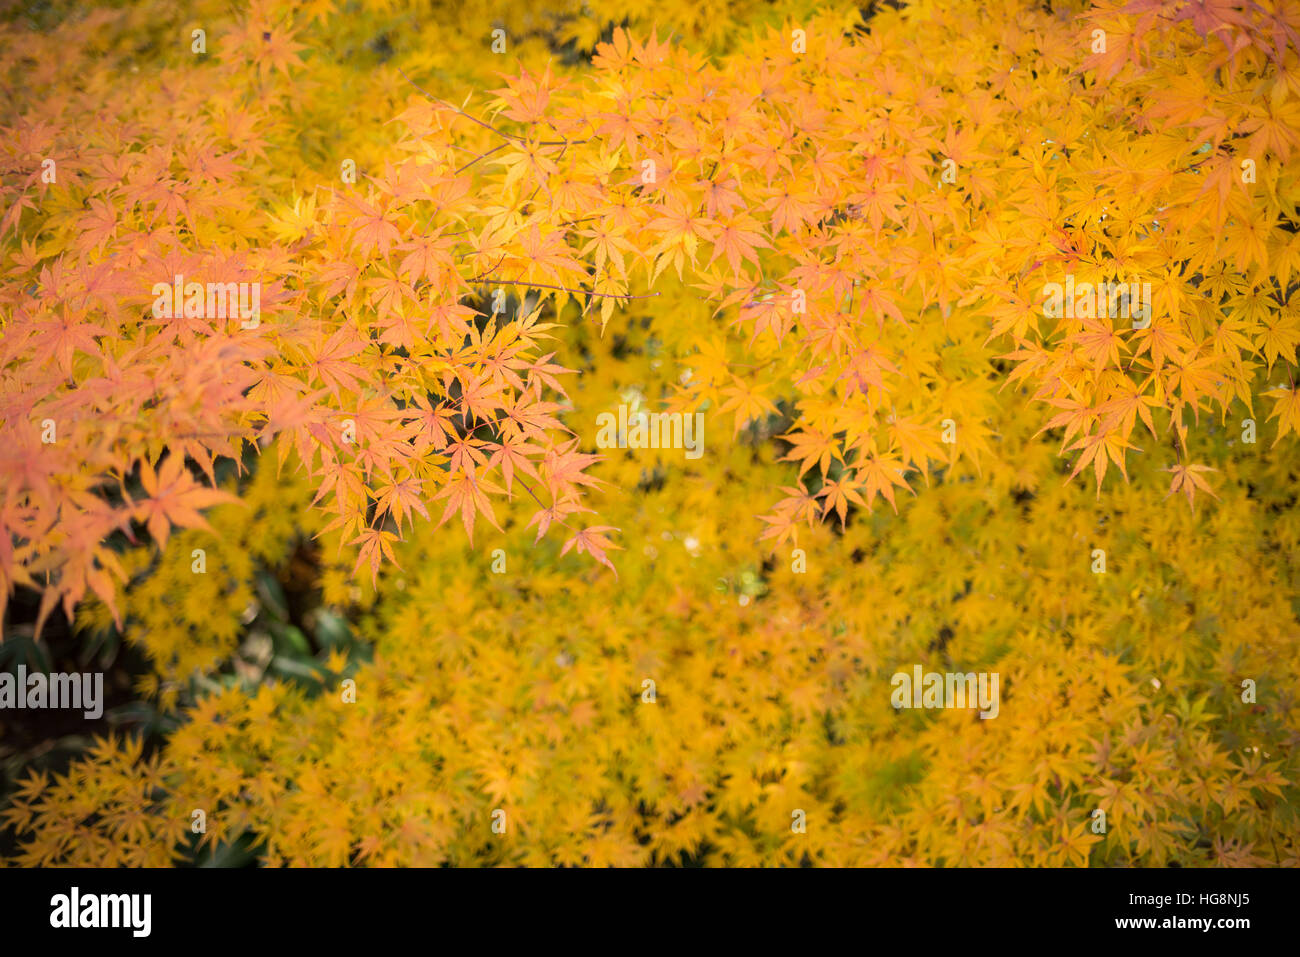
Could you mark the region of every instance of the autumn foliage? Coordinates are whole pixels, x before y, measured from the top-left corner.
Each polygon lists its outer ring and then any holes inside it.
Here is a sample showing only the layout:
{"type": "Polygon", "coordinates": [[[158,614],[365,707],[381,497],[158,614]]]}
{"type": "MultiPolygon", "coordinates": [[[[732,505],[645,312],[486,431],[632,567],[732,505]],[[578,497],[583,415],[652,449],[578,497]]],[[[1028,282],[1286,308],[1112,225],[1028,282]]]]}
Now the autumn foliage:
{"type": "Polygon", "coordinates": [[[1262,864],[1300,863],[1296,452],[1300,263],[1300,10],[1272,2],[953,5],[674,4],[652,21],[636,6],[446,4],[437,21],[378,2],[345,17],[331,1],[259,0],[236,16],[217,3],[10,16],[0,32],[0,313],[0,602],[9,602],[0,662],[34,654],[55,621],[68,655],[130,673],[114,729],[54,760],[0,741],[14,779],[0,813],[21,864],[155,864],[239,852],[271,864],[1262,864]],[[892,708],[889,676],[919,663],[933,670],[999,672],[1005,689],[998,718],[892,708]],[[705,453],[597,447],[596,416],[619,406],[705,416],[705,453]],[[258,284],[258,315],[157,301],[176,276],[203,284],[258,284]],[[1052,308],[1050,286],[1123,286],[1123,308],[1052,308]],[[1149,288],[1146,322],[1128,316],[1149,288]]]}

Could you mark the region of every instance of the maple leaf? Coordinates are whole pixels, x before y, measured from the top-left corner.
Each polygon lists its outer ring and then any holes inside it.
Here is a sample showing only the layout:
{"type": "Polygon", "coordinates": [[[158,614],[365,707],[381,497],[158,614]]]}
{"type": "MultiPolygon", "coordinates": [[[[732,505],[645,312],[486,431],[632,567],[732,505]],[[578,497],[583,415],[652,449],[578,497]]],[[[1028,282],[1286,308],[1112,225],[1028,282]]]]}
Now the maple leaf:
{"type": "Polygon", "coordinates": [[[354,211],[350,223],[353,233],[353,244],[362,254],[377,249],[381,256],[387,257],[389,250],[394,243],[400,240],[401,235],[396,225],[387,219],[384,212],[370,203],[351,196],[346,199],[354,211]]]}
{"type": "Polygon", "coordinates": [[[535,512],[525,527],[530,528],[535,524],[539,527],[534,541],[535,545],[546,534],[553,522],[563,523],[562,518],[566,515],[578,513],[593,513],[591,509],[583,507],[575,501],[558,501],[549,507],[545,507],[535,512]]]}
{"type": "Polygon", "coordinates": [[[763,393],[771,388],[770,384],[748,384],[733,375],[733,383],[722,390],[727,399],[719,406],[719,412],[734,411],[734,432],[738,433],[749,422],[777,412],[777,407],[763,393]]]}
{"type": "Polygon", "coordinates": [[[199,511],[217,504],[240,501],[237,497],[221,490],[205,487],[196,482],[185,468],[182,457],[170,454],[156,472],[147,458],[141,461],[140,480],[147,498],[134,508],[134,517],[144,523],[160,549],[165,547],[171,526],[212,530],[199,511]]]}
{"type": "Polygon", "coordinates": [[[783,457],[783,461],[801,461],[800,477],[814,464],[818,465],[822,474],[826,474],[832,459],[843,461],[839,445],[832,436],[824,435],[814,430],[809,430],[787,434],[784,438],[795,446],[790,453],[783,457]]]}
{"type": "Polygon", "coordinates": [[[447,448],[449,438],[455,438],[458,434],[453,420],[459,415],[459,411],[449,403],[441,403],[435,404],[427,394],[417,394],[412,397],[411,404],[403,413],[408,419],[407,435],[414,440],[414,449],[417,455],[430,447],[437,451],[441,451],[447,448]]]}
{"type": "Polygon", "coordinates": [[[894,496],[894,487],[900,487],[911,491],[905,478],[907,467],[899,460],[883,456],[874,456],[855,463],[863,478],[862,486],[866,491],[868,503],[878,494],[886,500],[896,512],[897,508],[894,496]]]}
{"type": "Polygon", "coordinates": [[[710,265],[720,256],[725,256],[734,273],[739,274],[741,259],[752,262],[756,266],[761,266],[756,250],[769,245],[760,226],[756,220],[747,216],[736,216],[719,225],[714,240],[714,252],[706,265],[710,265]]]}
{"type": "Polygon", "coordinates": [[[757,516],[769,525],[760,536],[760,541],[774,539],[773,547],[797,538],[797,522],[804,521],[811,528],[820,511],[815,496],[811,494],[801,485],[797,487],[780,487],[787,496],[775,505],[772,515],[757,516]]]}
{"type": "Polygon", "coordinates": [[[1278,386],[1265,393],[1274,400],[1274,407],[1268,418],[1278,420],[1278,433],[1273,443],[1274,448],[1287,432],[1300,433],[1300,391],[1292,386],[1288,387],[1278,386]]]}
{"type": "Polygon", "coordinates": [[[490,91],[498,97],[506,116],[513,120],[527,124],[537,123],[545,118],[554,80],[549,65],[542,75],[534,76],[524,68],[517,77],[507,78],[508,87],[490,91]]]}
{"type": "Polygon", "coordinates": [[[584,470],[590,465],[601,460],[601,455],[577,452],[578,439],[574,439],[560,447],[548,449],[542,463],[542,469],[547,487],[556,500],[573,495],[573,488],[578,485],[598,486],[600,482],[595,477],[585,474],[584,470]]]}
{"type": "Polygon", "coordinates": [[[521,436],[505,435],[499,443],[488,443],[488,448],[494,448],[488,467],[500,466],[504,477],[507,494],[512,490],[514,470],[517,468],[525,474],[536,478],[540,477],[528,456],[544,453],[542,448],[524,441],[521,436]]]}
{"type": "Polygon", "coordinates": [[[404,516],[408,513],[419,512],[426,520],[430,517],[422,502],[421,493],[422,483],[418,478],[410,477],[399,482],[395,481],[380,486],[376,489],[379,512],[392,512],[400,534],[404,516]]]}
{"type": "Polygon", "coordinates": [[[817,494],[817,497],[825,497],[826,501],[823,507],[823,515],[827,514],[833,508],[838,516],[843,527],[846,519],[847,507],[850,502],[866,508],[867,504],[857,492],[858,485],[850,473],[845,472],[836,480],[826,482],[817,494]]]}
{"type": "Polygon", "coordinates": [[[473,531],[476,514],[481,512],[494,528],[500,529],[488,493],[502,493],[502,489],[476,474],[470,465],[461,470],[453,471],[445,484],[433,498],[434,502],[447,497],[448,504],[436,527],[441,527],[454,512],[460,511],[467,537],[472,545],[473,531]]]}
{"type": "Polygon", "coordinates": [[[396,534],[376,528],[366,528],[350,544],[360,544],[359,554],[353,570],[353,574],[368,562],[372,573],[372,586],[377,583],[378,570],[381,564],[381,559],[385,559],[400,568],[395,558],[391,544],[398,539],[396,534]]]}
{"type": "Polygon", "coordinates": [[[308,355],[307,367],[318,376],[336,397],[344,390],[359,391],[365,381],[366,373],[353,360],[365,350],[366,344],[355,328],[349,325],[339,327],[323,344],[318,344],[316,350],[308,355]]]}
{"type": "Polygon", "coordinates": [[[1083,450],[1067,481],[1073,480],[1090,462],[1094,465],[1098,498],[1108,464],[1112,461],[1118,466],[1126,481],[1128,480],[1125,462],[1125,450],[1137,448],[1127,442],[1117,430],[1102,430],[1083,437],[1068,448],[1083,450]]]}
{"type": "Polygon", "coordinates": [[[1190,505],[1194,508],[1194,497],[1197,490],[1201,490],[1217,499],[1218,497],[1200,473],[1218,470],[1208,466],[1195,464],[1179,464],[1163,470],[1169,472],[1173,475],[1169,491],[1166,498],[1180,490],[1184,492],[1190,505]]]}
{"type": "Polygon", "coordinates": [[[604,533],[620,530],[609,526],[589,526],[577,532],[563,543],[560,554],[563,555],[576,546],[577,553],[587,552],[598,562],[613,571],[616,579],[618,578],[617,570],[605,553],[609,549],[621,550],[621,546],[613,544],[604,533]]]}

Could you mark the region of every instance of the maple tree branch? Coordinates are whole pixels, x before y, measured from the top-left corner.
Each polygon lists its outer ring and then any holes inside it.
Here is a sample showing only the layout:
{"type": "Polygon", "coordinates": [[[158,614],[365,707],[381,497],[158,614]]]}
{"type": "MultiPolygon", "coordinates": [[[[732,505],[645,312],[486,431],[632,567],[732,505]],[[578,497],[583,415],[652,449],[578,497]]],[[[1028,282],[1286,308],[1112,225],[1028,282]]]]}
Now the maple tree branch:
{"type": "Polygon", "coordinates": [[[518,138],[505,133],[488,123],[469,114],[425,90],[413,81],[400,65],[394,64],[398,70],[409,83],[430,100],[440,104],[480,126],[512,142],[517,142],[518,138]]]}
{"type": "Polygon", "coordinates": [[[745,368],[753,372],[758,372],[772,365],[781,357],[777,355],[767,361],[757,365],[733,362],[728,364],[737,368],[745,368]]]}
{"type": "Polygon", "coordinates": [[[507,144],[502,144],[497,147],[482,154],[476,154],[476,158],[468,163],[460,167],[454,171],[453,175],[458,175],[471,167],[476,163],[496,153],[505,148],[507,144]]]}
{"type": "Polygon", "coordinates": [[[549,289],[590,296],[630,300],[654,298],[660,296],[658,292],[647,294],[633,295],[625,294],[603,293],[581,289],[575,289],[567,287],[543,284],[535,282],[512,279],[508,280],[498,279],[493,279],[491,283],[505,285],[516,285],[531,288],[549,289]]]}
{"type": "Polygon", "coordinates": [[[472,283],[481,281],[487,277],[499,267],[506,257],[504,253],[496,264],[489,270],[479,276],[471,278],[467,282],[472,283]]]}
{"type": "MultiPolygon", "coordinates": [[[[538,505],[545,511],[552,511],[555,506],[547,507],[540,499],[527,483],[521,478],[516,477],[515,481],[525,488],[525,489],[538,505]]],[[[552,518],[552,524],[557,524],[576,534],[576,530],[561,518],[557,516],[552,518]]]]}
{"type": "MultiPolygon", "coordinates": [[[[447,101],[430,93],[414,82],[399,65],[394,64],[406,80],[421,93],[431,100],[441,104],[452,111],[470,120],[476,124],[508,140],[513,144],[524,143],[528,142],[527,138],[513,134],[507,133],[488,123],[456,107],[447,101]]],[[[584,144],[590,140],[571,141],[566,139],[558,141],[543,141],[535,144],[539,146],[566,146],[570,143],[584,144]]]]}
{"type": "Polygon", "coordinates": [[[596,215],[590,215],[585,217],[556,224],[556,228],[558,229],[583,223],[598,218],[596,215]]]}
{"type": "Polygon", "coordinates": [[[1190,171],[1199,167],[1214,158],[1218,158],[1219,154],[1217,150],[1212,152],[1200,161],[1179,169],[1175,172],[1181,172],[1190,171]]]}

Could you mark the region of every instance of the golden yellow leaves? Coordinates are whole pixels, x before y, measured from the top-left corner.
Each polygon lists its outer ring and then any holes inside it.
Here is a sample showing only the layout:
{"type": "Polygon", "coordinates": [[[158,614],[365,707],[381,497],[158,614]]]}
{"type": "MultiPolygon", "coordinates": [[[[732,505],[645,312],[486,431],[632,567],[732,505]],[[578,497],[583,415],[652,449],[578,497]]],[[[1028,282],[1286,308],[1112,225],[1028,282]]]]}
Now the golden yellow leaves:
{"type": "Polygon", "coordinates": [[[1068,448],[1082,451],[1070,476],[1071,480],[1091,462],[1094,467],[1098,497],[1100,497],[1101,485],[1110,462],[1114,462],[1127,479],[1124,455],[1126,449],[1136,448],[1130,444],[1116,431],[1106,431],[1092,434],[1081,439],[1068,448]]]}
{"type": "Polygon", "coordinates": [[[199,512],[215,504],[238,501],[229,493],[199,485],[185,468],[183,457],[170,454],[157,472],[147,459],[141,462],[141,483],[147,498],[137,507],[135,517],[144,524],[160,548],[165,547],[170,527],[175,526],[208,529],[207,523],[199,512]]]}
{"type": "Polygon", "coordinates": [[[620,530],[614,527],[594,525],[585,527],[564,542],[560,554],[564,555],[572,548],[576,548],[577,553],[589,553],[596,561],[612,570],[617,580],[617,570],[606,554],[608,550],[622,548],[612,543],[604,533],[620,530]]]}
{"type": "Polygon", "coordinates": [[[776,406],[767,395],[775,386],[771,383],[748,383],[737,377],[733,377],[732,383],[720,389],[724,400],[719,407],[720,412],[734,412],[734,430],[737,434],[749,423],[777,412],[776,406]]]}
{"type": "Polygon", "coordinates": [[[801,463],[799,473],[800,477],[814,464],[818,464],[822,476],[826,475],[832,459],[843,461],[839,445],[832,437],[813,430],[792,433],[786,437],[794,444],[794,449],[784,457],[782,461],[797,461],[801,463]]]}
{"type": "Polygon", "coordinates": [[[1270,420],[1276,418],[1278,422],[1278,434],[1273,444],[1275,445],[1287,434],[1292,432],[1300,434],[1300,391],[1291,385],[1275,387],[1266,394],[1274,401],[1273,409],[1269,416],[1270,420]]]}
{"type": "Polygon", "coordinates": [[[175,848],[186,829],[186,819],[166,813],[153,797],[175,767],[160,754],[141,760],[142,740],[112,736],[99,741],[86,757],[77,774],[34,775],[23,784],[13,802],[0,816],[6,825],[34,833],[34,839],[13,862],[21,866],[39,866],[52,860],[83,867],[166,867],[176,864],[175,848]]]}
{"type": "MultiPolygon", "coordinates": [[[[499,528],[488,493],[503,493],[502,489],[477,473],[473,466],[454,470],[450,477],[433,499],[437,501],[446,497],[447,506],[438,523],[440,527],[455,512],[459,510],[468,539],[472,542],[475,517],[480,511],[494,527],[499,528]]],[[[384,554],[391,558],[391,552],[385,547],[384,554]]],[[[371,566],[377,567],[377,556],[371,566]]],[[[388,535],[391,540],[396,536],[388,535]]]]}
{"type": "Polygon", "coordinates": [[[1177,465],[1165,470],[1173,474],[1169,496],[1181,490],[1187,497],[1189,504],[1194,505],[1194,497],[1197,490],[1203,491],[1213,497],[1218,498],[1205,479],[1201,477],[1201,473],[1217,470],[1205,465],[1192,464],[1188,465],[1177,465]]]}

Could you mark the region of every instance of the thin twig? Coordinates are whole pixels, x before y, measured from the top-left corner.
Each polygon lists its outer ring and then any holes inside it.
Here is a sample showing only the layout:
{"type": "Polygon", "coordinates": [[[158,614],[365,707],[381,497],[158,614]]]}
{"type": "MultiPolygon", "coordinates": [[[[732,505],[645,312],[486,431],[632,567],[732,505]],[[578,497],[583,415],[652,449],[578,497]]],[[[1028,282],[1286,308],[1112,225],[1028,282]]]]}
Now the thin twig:
{"type": "Polygon", "coordinates": [[[549,289],[590,296],[630,300],[654,298],[660,296],[658,292],[648,294],[636,295],[605,293],[573,288],[543,284],[530,281],[516,280],[492,279],[490,283],[504,285],[519,285],[531,288],[549,289]]]}
{"type": "MultiPolygon", "coordinates": [[[[470,120],[476,124],[514,143],[527,143],[527,138],[513,134],[507,133],[476,117],[456,107],[447,101],[428,92],[413,81],[400,66],[395,66],[398,70],[409,83],[429,99],[443,105],[454,112],[470,120]]],[[[563,146],[573,143],[585,143],[590,140],[581,140],[573,141],[565,139],[558,141],[545,141],[537,143],[538,146],[563,146]]]]}

